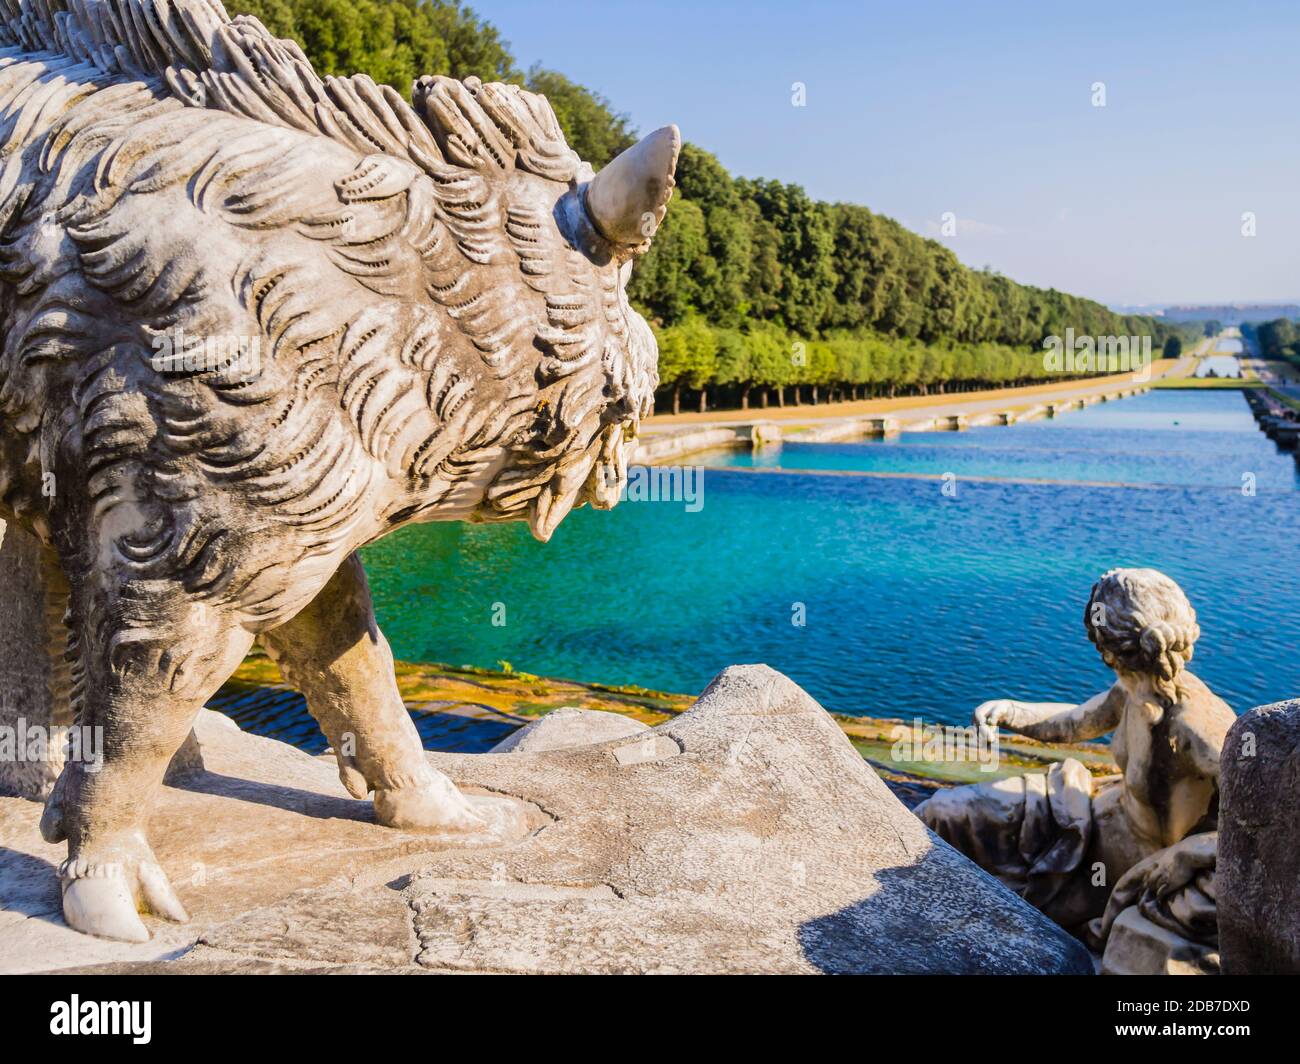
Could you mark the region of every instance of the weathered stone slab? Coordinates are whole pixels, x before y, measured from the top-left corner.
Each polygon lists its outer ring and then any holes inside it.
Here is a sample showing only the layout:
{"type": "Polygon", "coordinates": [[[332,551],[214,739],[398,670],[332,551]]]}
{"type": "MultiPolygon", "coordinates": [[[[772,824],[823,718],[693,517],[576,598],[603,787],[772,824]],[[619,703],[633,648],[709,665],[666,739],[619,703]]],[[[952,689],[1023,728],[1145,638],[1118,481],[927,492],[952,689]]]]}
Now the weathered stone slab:
{"type": "Polygon", "coordinates": [[[898,802],[822,709],[791,681],[763,665],[727,669],[688,713],[653,730],[667,748],[658,759],[624,765],[619,748],[646,742],[639,736],[597,747],[510,758],[459,758],[445,770],[485,788],[527,795],[557,821],[508,853],[442,855],[410,887],[423,965],[473,970],[563,971],[1092,972],[1090,957],[1081,945],[933,835],[898,802]],[[611,892],[547,898],[499,896],[501,881],[611,892]]]}
{"type": "Polygon", "coordinates": [[[726,669],[687,713],[654,729],[592,746],[528,753],[427,756],[462,787],[516,796],[537,807],[534,832],[516,843],[492,848],[455,848],[455,838],[408,834],[375,824],[370,804],[346,797],[331,766],[283,744],[243,734],[207,713],[197,727],[207,769],[181,787],[165,788],[152,823],[157,854],[196,921],[183,927],[148,920],[156,939],[140,945],[88,940],[61,925],[53,864],[59,853],[36,837],[37,805],[0,799],[0,901],[18,889],[31,915],[24,932],[0,924],[0,957],[8,971],[109,965],[106,970],[244,971],[307,970],[534,972],[823,972],[1088,973],[1092,960],[1080,944],[932,834],[896,800],[827,714],[793,682],[761,665],[726,669]]]}
{"type": "Polygon", "coordinates": [[[407,904],[401,894],[380,884],[364,890],[339,882],[321,888],[296,891],[277,903],[259,909],[205,933],[198,941],[206,948],[269,962],[284,961],[317,965],[359,965],[390,970],[410,965],[414,952],[407,904]]]}
{"type": "Polygon", "coordinates": [[[618,713],[569,707],[560,707],[509,735],[491,749],[489,753],[539,753],[544,751],[591,745],[649,731],[649,725],[618,713]]]}
{"type": "MultiPolygon", "coordinates": [[[[83,935],[68,928],[62,918],[57,870],[63,846],[46,844],[39,835],[40,804],[15,798],[0,798],[0,973],[51,970],[65,967],[166,961],[185,953],[210,931],[228,923],[245,925],[246,956],[284,955],[288,950],[267,950],[259,912],[281,904],[298,891],[323,888],[321,913],[331,913],[351,942],[358,960],[368,957],[379,936],[373,923],[375,910],[387,912],[407,935],[404,902],[392,912],[377,904],[369,891],[421,866],[421,853],[465,842],[453,835],[407,833],[376,824],[371,803],[351,798],[340,783],[335,763],[311,756],[284,743],[244,733],[222,715],[203,710],[194,726],[205,768],[161,789],[149,826],[158,843],[159,860],[194,919],[186,925],[146,917],[152,940],[134,945],[83,935]],[[352,905],[339,905],[332,891],[341,885],[356,893],[352,905]],[[356,930],[349,913],[370,914],[364,934],[356,930]]],[[[300,926],[301,956],[309,959],[320,947],[317,933],[300,926]]],[[[194,961],[212,954],[226,962],[227,954],[200,946],[194,961]]]]}
{"type": "Polygon", "coordinates": [[[1241,717],[1229,732],[1221,757],[1221,788],[1217,866],[1219,936],[1224,974],[1300,973],[1300,699],[1255,708],[1241,717]]]}

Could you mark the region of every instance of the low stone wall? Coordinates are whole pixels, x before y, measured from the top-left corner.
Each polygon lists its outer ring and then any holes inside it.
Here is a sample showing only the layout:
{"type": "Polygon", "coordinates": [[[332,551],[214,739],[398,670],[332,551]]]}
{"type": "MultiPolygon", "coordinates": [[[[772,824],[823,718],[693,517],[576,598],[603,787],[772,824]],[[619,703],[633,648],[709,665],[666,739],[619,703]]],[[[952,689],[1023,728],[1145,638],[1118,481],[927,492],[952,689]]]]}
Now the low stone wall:
{"type": "Polygon", "coordinates": [[[646,465],[667,463],[686,455],[707,450],[750,444],[749,425],[734,427],[719,427],[658,433],[644,437],[639,442],[630,459],[630,464],[646,465]]]}
{"type": "Polygon", "coordinates": [[[792,442],[821,443],[873,437],[888,437],[903,432],[960,431],[970,427],[1004,425],[1051,416],[1103,402],[1116,400],[1150,391],[1146,385],[1126,389],[1007,409],[909,418],[904,410],[895,415],[875,415],[829,418],[798,428],[783,427],[781,422],[766,420],[693,428],[668,429],[642,437],[630,460],[631,464],[664,464],[702,451],[726,448],[767,446],[787,439],[792,442]]]}

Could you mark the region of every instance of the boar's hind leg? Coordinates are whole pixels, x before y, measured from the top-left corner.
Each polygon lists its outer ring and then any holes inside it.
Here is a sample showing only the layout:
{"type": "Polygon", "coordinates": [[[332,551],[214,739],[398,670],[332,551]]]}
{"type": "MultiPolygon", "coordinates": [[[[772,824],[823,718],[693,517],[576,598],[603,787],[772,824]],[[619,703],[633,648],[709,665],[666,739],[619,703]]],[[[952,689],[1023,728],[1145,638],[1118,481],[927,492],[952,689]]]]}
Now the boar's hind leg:
{"type": "Polygon", "coordinates": [[[69,841],[69,857],[60,869],[65,920],[77,930],[111,939],[142,942],[150,937],[138,914],[145,911],[177,922],[189,919],[147,842],[143,826],[170,761],[187,737],[198,710],[237,666],[251,644],[252,636],[212,608],[195,603],[173,585],[160,588],[152,582],[119,583],[109,577],[73,583],[72,642],[83,672],[74,682],[74,705],[82,741],[81,755],[69,759],[46,805],[40,829],[49,842],[69,841]]]}
{"type": "Polygon", "coordinates": [[[408,830],[514,834],[520,825],[516,806],[507,800],[464,795],[426,760],[418,734],[397,688],[391,651],[374,618],[367,581],[359,557],[351,554],[314,600],[290,621],[260,637],[288,683],[303,693],[312,712],[335,751],[342,783],[353,796],[361,799],[374,790],[376,818],[383,824],[408,830]]]}

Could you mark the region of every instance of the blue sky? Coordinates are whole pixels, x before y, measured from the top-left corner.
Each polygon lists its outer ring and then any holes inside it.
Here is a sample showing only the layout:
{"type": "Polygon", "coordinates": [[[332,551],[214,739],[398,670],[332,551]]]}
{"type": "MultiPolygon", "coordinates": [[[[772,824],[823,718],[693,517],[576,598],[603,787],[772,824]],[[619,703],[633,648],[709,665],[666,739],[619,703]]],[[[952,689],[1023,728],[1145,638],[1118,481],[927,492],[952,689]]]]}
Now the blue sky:
{"type": "Polygon", "coordinates": [[[1300,3],[1170,2],[833,2],[826,0],[646,0],[469,0],[474,10],[498,27],[523,66],[539,61],[606,95],[643,132],[676,121],[686,138],[715,153],[733,173],[800,183],[817,198],[858,202],[946,242],[971,266],[990,265],[1014,278],[1115,303],[1296,299],[1300,286],[1300,3]],[[805,83],[807,106],[791,106],[791,85],[805,83]],[[940,236],[945,211],[957,216],[957,234],[940,236]],[[1254,212],[1256,236],[1243,237],[1243,212],[1254,212]],[[1106,107],[1092,106],[1095,82],[1104,82],[1106,107]]]}

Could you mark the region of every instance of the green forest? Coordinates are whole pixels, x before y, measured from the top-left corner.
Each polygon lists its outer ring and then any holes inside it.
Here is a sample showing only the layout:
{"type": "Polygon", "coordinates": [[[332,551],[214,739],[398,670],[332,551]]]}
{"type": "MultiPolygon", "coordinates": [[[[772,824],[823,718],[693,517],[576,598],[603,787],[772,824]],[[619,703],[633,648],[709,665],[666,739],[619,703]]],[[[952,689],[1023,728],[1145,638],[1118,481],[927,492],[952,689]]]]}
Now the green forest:
{"type": "MultiPolygon", "coordinates": [[[[815,201],[799,185],[733,176],[705,149],[689,143],[683,146],[673,204],[650,252],[636,264],[628,296],[654,326],[660,344],[661,409],[678,410],[685,398],[700,410],[719,404],[747,406],[970,390],[1042,381],[1053,376],[1044,366],[1042,339],[1071,327],[1080,336],[1150,336],[1153,351],[1163,351],[1168,340],[1194,339],[1202,329],[1144,317],[1118,315],[1093,300],[1017,283],[993,271],[967,268],[950,249],[860,205],[815,201]]],[[[548,97],[572,147],[598,168],[637,139],[628,119],[598,94],[540,65],[522,71],[498,31],[456,0],[231,0],[229,12],[254,14],[276,35],[295,38],[323,75],[364,72],[406,94],[417,75],[436,74],[514,82],[548,97]]]]}

